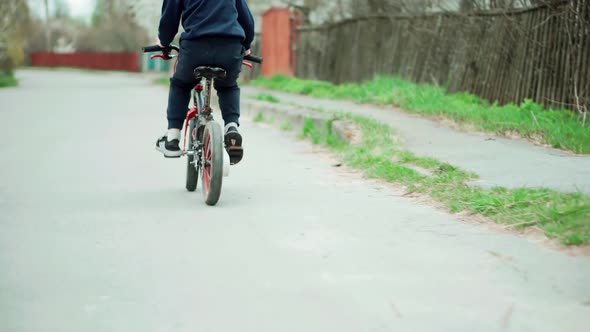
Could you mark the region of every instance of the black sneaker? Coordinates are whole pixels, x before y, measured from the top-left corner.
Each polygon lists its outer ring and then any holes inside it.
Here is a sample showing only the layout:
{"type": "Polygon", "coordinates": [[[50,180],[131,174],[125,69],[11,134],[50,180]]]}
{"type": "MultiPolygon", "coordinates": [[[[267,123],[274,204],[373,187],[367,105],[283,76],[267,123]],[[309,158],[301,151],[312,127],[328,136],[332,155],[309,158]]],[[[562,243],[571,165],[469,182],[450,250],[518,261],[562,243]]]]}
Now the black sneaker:
{"type": "Polygon", "coordinates": [[[234,165],[238,163],[242,160],[243,156],[242,137],[240,133],[238,132],[237,127],[232,125],[227,128],[226,131],[224,140],[226,149],[229,155],[230,159],[230,164],[234,165]]]}
{"type": "Polygon", "coordinates": [[[167,140],[167,136],[162,136],[157,140],[156,145],[156,150],[160,151],[166,158],[178,158],[182,156],[182,151],[179,146],[179,140],[177,139],[170,141],[167,140]]]}

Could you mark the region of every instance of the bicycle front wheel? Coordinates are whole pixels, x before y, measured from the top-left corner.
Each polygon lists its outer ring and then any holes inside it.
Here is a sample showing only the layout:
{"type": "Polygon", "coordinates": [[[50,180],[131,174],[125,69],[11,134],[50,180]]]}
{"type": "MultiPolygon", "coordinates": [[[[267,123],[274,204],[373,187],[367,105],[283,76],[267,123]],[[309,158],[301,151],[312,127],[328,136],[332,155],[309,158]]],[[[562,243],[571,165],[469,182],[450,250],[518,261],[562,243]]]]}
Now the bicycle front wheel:
{"type": "Polygon", "coordinates": [[[207,205],[215,205],[219,200],[221,193],[223,174],[223,140],[222,131],[220,125],[214,121],[210,121],[205,127],[203,134],[203,147],[201,177],[202,189],[205,201],[207,205]]]}

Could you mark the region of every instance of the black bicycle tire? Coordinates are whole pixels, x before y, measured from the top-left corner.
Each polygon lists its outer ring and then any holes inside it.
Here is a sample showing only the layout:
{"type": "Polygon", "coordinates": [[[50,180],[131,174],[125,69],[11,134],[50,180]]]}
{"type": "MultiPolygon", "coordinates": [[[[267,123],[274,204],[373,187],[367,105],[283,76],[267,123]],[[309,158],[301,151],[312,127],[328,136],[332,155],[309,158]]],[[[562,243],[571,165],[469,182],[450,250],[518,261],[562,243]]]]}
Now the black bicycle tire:
{"type": "MultiPolygon", "coordinates": [[[[185,186],[188,192],[194,192],[196,189],[198,184],[199,172],[198,170],[199,168],[198,164],[193,164],[195,160],[195,156],[190,154],[187,157],[187,163],[186,184],[185,186]]],[[[193,131],[195,127],[196,120],[192,119],[189,124],[188,128],[188,132],[186,133],[187,137],[187,148],[192,151],[194,142],[192,136],[193,131]]]]}
{"type": "MultiPolygon", "coordinates": [[[[211,172],[209,180],[209,191],[207,192],[203,177],[204,171],[204,167],[201,168],[201,175],[202,189],[205,201],[206,204],[212,206],[218,203],[221,193],[223,174],[223,155],[224,151],[223,146],[223,138],[220,125],[214,121],[207,122],[207,124],[203,133],[203,141],[205,142],[208,135],[210,135],[211,155],[211,172]]],[[[206,151],[203,151],[203,159],[205,159],[206,151]]]]}

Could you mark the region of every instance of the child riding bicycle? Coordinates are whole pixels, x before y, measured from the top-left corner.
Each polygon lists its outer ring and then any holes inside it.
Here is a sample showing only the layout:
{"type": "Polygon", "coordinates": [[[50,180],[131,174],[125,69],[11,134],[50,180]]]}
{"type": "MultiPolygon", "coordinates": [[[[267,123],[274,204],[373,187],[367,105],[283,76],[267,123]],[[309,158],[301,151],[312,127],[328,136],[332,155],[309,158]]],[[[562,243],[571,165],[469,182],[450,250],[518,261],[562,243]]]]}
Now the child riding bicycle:
{"type": "Polygon", "coordinates": [[[227,146],[238,147],[240,152],[232,162],[235,164],[243,158],[242,137],[238,131],[240,114],[240,91],[237,80],[241,70],[243,56],[250,54],[250,46],[254,37],[254,20],[245,0],[164,0],[157,43],[162,48],[170,45],[178,31],[181,18],[184,31],[181,36],[179,57],[175,72],[170,80],[170,86],[167,111],[168,129],[166,134],[157,140],[156,147],[165,157],[172,158],[180,157],[183,153],[180,147],[181,128],[183,127],[192,88],[198,83],[193,73],[196,66],[213,65],[224,68],[228,74],[224,80],[215,80],[214,85],[219,98],[219,104],[225,125],[225,141],[227,146]]]}

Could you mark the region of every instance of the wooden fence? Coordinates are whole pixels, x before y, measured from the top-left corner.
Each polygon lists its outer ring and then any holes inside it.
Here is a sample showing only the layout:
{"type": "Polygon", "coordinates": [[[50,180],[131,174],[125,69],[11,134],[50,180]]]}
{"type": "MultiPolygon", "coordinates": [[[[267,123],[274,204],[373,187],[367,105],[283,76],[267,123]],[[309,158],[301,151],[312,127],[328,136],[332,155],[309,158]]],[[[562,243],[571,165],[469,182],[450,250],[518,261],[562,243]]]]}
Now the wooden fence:
{"type": "MultiPolygon", "coordinates": [[[[260,76],[261,70],[261,64],[254,64],[253,68],[242,67],[242,71],[240,76],[242,80],[246,81],[250,81],[260,76]]],[[[252,54],[260,55],[261,45],[261,35],[257,33],[252,44],[251,49],[252,54]]]]}
{"type": "Polygon", "coordinates": [[[397,75],[418,82],[425,82],[445,85],[450,92],[465,91],[473,93],[491,101],[519,103],[527,98],[550,105],[565,105],[575,110],[590,102],[590,1],[586,0],[561,1],[553,5],[502,13],[442,14],[421,16],[372,17],[355,19],[325,26],[300,28],[297,46],[297,60],[296,73],[299,77],[331,81],[337,83],[370,79],[377,73],[397,75]]]}

